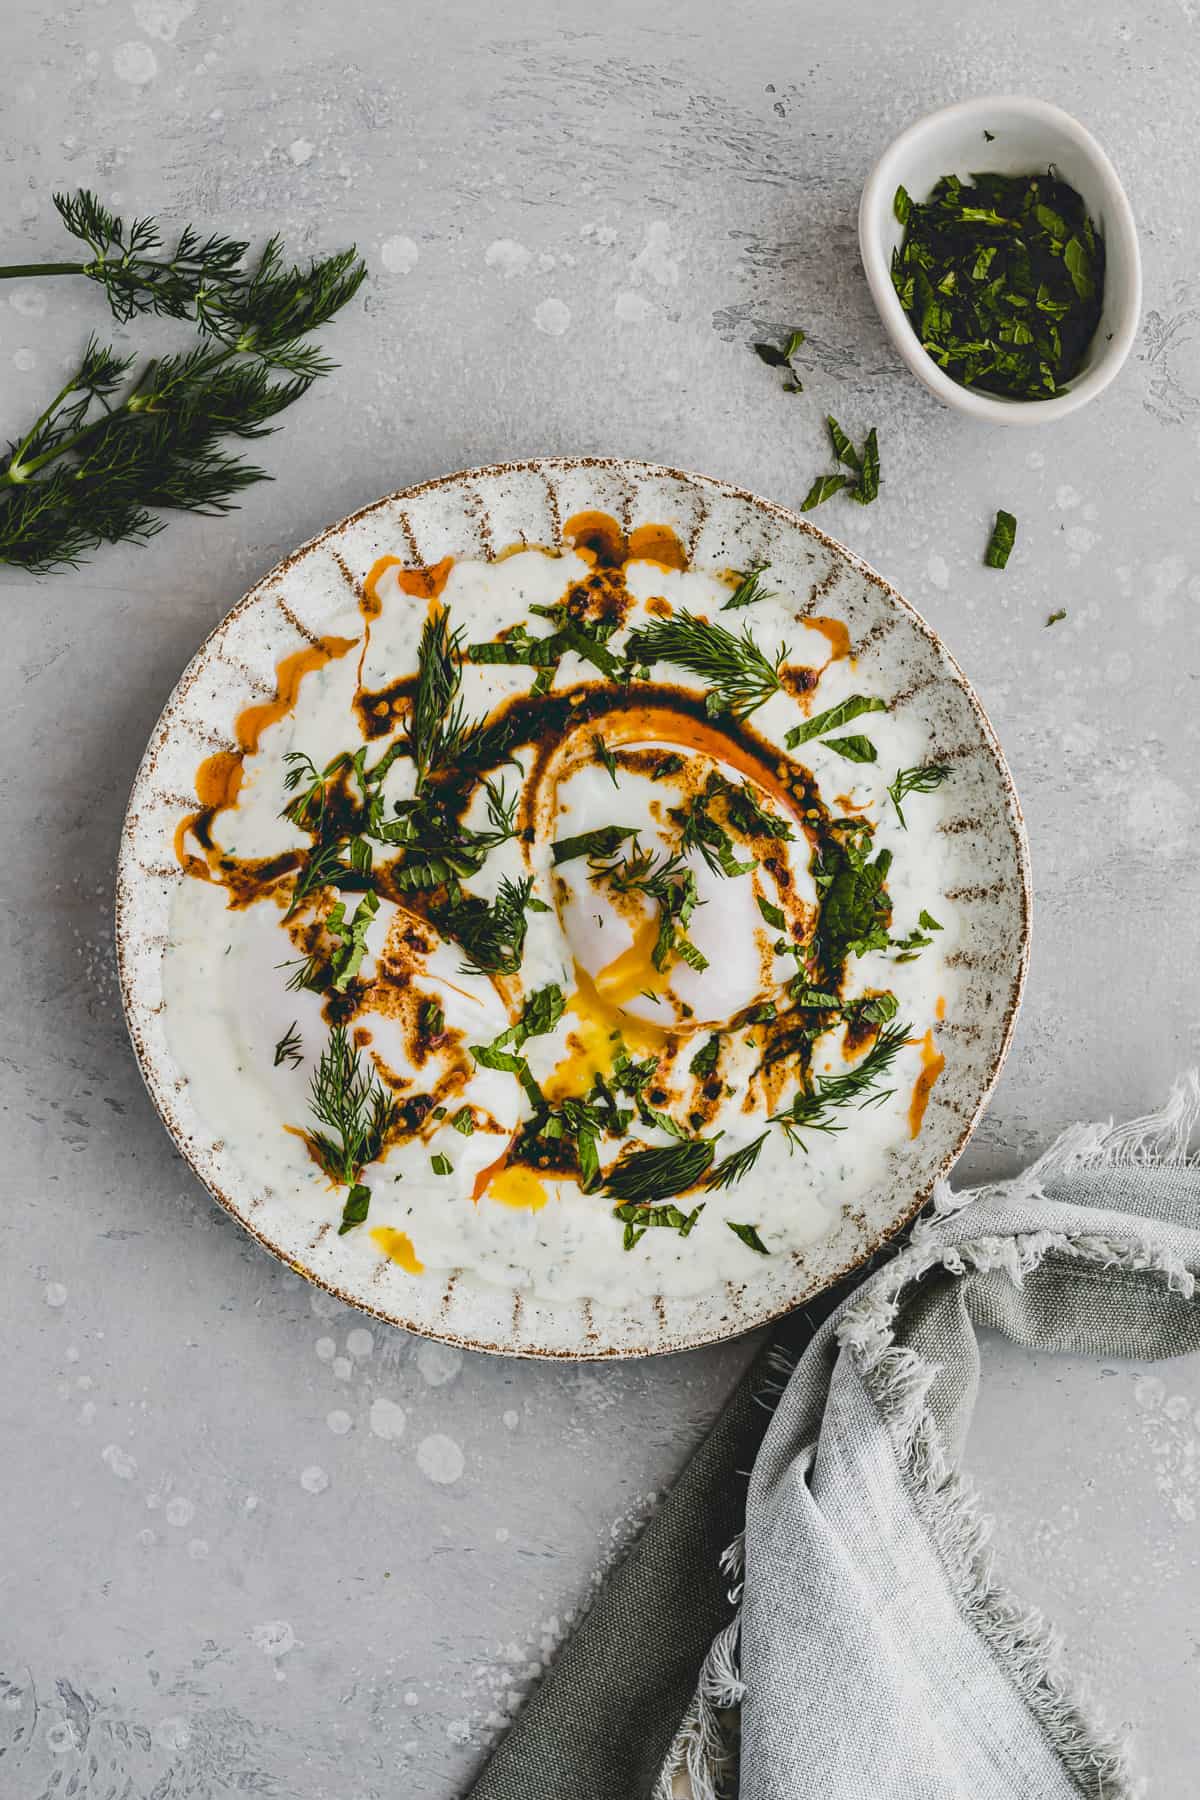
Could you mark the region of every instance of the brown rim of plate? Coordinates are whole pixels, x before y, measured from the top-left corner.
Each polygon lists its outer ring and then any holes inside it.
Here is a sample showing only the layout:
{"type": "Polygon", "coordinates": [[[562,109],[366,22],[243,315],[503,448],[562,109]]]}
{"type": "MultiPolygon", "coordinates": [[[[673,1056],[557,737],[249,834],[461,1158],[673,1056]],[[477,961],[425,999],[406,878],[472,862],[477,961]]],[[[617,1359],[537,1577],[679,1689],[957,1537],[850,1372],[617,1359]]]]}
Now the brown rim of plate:
{"type": "Polygon", "coordinates": [[[814,539],[849,563],[903,613],[944,661],[975,712],[1010,811],[1019,873],[1020,947],[1005,1006],[1000,1041],[973,1111],[965,1118],[954,1145],[902,1215],[864,1244],[861,1252],[817,1284],[801,1286],[788,1302],[731,1329],[701,1329],[669,1341],[641,1345],[571,1350],[518,1346],[428,1327],[349,1295],[300,1264],[255,1228],[232,1198],[199,1169],[183,1132],[176,1123],[169,1098],[157,1089],[157,1075],[133,1019],[132,975],[127,965],[121,889],[132,839],[132,800],[157,761],[158,747],[186,690],[182,679],[168,698],[134,777],[121,832],[114,910],[115,949],[123,1011],[143,1082],[156,1111],[188,1167],[217,1203],[264,1249],[284,1265],[341,1302],[385,1323],[429,1338],[489,1354],[574,1361],[638,1358],[678,1352],[736,1338],[774,1323],[865,1264],[910,1225],[924,1207],[938,1181],[947,1177],[972,1135],[994,1091],[1010,1049],[1029,967],[1032,920],[1031,861],[1022,807],[995,730],[974,686],[933,628],[899,592],[859,556],[788,507],[716,478],[631,457],[534,457],[458,470],[388,494],[340,519],[287,555],[262,576],[205,636],[189,661],[189,669],[266,587],[333,536],[384,507],[464,482],[528,472],[600,470],[673,480],[750,504],[814,539]]]}

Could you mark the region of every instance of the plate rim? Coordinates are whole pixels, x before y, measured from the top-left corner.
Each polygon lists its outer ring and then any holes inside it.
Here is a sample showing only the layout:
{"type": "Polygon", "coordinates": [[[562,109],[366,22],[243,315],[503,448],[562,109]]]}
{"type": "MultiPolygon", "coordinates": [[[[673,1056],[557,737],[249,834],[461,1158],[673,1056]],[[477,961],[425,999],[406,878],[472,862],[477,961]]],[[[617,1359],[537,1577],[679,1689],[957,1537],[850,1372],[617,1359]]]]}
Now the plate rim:
{"type": "Polygon", "coordinates": [[[535,456],[461,468],[388,493],[335,520],[277,561],[204,634],[165,700],[135,771],[122,821],[115,876],[114,931],[117,972],[124,1019],[145,1090],[172,1145],[212,1199],[272,1258],[337,1300],[384,1323],[430,1339],[492,1355],[572,1361],[626,1360],[676,1353],[733,1340],[770,1325],[867,1264],[911,1225],[966,1149],[997,1086],[1012,1045],[1030,965],[1033,910],[1032,868],[1027,829],[1017,788],[995,728],[974,685],[939,634],[908,599],[860,555],[788,506],[721,478],[630,456],[535,456]],[[157,1091],[161,1074],[147,1049],[134,1016],[136,1001],[125,890],[145,878],[134,853],[137,802],[199,663],[235,619],[257,602],[261,592],[336,535],[381,509],[450,487],[520,473],[574,472],[591,470],[645,479],[666,479],[749,504],[812,538],[846,562],[904,614],[944,662],[973,709],[1003,792],[1016,853],[1020,929],[1015,965],[1011,971],[998,1043],[974,1107],[963,1119],[955,1141],[904,1212],[866,1242],[848,1262],[814,1285],[799,1284],[788,1300],[724,1329],[720,1320],[659,1342],[562,1348],[512,1341],[490,1341],[470,1333],[414,1321],[341,1289],[272,1242],[198,1165],[184,1134],[176,1129],[165,1094],[157,1091]]]}

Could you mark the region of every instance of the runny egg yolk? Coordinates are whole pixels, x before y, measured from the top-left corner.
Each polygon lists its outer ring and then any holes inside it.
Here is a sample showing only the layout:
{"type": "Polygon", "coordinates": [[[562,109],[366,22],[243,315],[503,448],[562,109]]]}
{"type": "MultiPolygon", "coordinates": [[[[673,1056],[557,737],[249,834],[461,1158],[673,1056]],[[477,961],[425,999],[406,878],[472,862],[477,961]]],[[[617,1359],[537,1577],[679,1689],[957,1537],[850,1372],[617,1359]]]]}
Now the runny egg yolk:
{"type": "Polygon", "coordinates": [[[622,1011],[625,1001],[643,990],[660,991],[651,983],[665,984],[665,979],[653,966],[650,955],[657,934],[652,922],[637,935],[634,945],[594,978],[576,963],[576,985],[565,1007],[571,1024],[568,1036],[569,1053],[542,1085],[550,1102],[582,1097],[590,1091],[597,1077],[611,1074],[620,1047],[635,1055],[645,1055],[663,1046],[666,1030],[622,1011]]]}
{"type": "Polygon", "coordinates": [[[488,1184],[486,1192],[488,1198],[510,1208],[537,1212],[546,1206],[549,1197],[543,1184],[535,1172],[524,1165],[514,1164],[499,1171],[488,1184]]]}

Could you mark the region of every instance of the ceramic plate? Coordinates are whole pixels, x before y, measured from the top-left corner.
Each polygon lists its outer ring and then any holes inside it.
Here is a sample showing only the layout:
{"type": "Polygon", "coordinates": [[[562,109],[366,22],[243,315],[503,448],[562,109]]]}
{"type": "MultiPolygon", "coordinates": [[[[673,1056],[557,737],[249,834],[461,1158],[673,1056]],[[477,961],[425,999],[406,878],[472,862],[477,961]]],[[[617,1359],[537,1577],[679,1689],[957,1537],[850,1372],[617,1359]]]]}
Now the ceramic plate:
{"type": "Polygon", "coordinates": [[[914,1216],[962,1149],[996,1081],[1013,1029],[1027,962],[1030,905],[1028,855],[1017,796],[990,724],[961,670],[920,615],[863,562],[785,508],[715,480],[631,461],[538,460],[454,474],[379,501],[334,526],[281,563],[239,602],[200,648],[164,708],[134,784],[120,851],[116,917],[120,980],[129,1028],[151,1098],[185,1158],[216,1199],[269,1251],[340,1298],[406,1329],[487,1351],[585,1358],[658,1353],[708,1343],[746,1331],[790,1310],[857,1265],[914,1216]],[[724,569],[764,562],[804,612],[844,620],[864,686],[915,712],[928,738],[929,758],[952,768],[940,829],[947,833],[955,884],[946,894],[968,922],[955,955],[962,995],[940,1030],[947,1067],[933,1089],[920,1136],[889,1153],[887,1178],[857,1208],[843,1210],[826,1237],[799,1252],[767,1258],[752,1276],[686,1298],[602,1296],[559,1302],[485,1283],[464,1269],[416,1281],[385,1259],[366,1266],[327,1223],[314,1232],[279,1191],[257,1189],[220,1138],[199,1117],[170,1047],[162,971],[174,889],[184,877],[171,849],[179,817],[194,808],[196,766],[216,750],[233,747],[229,729],[240,710],[274,692],[276,665],[328,629],[379,556],[392,552],[417,565],[450,555],[487,558],[516,543],[558,545],[564,518],[590,510],[612,513],[628,530],[640,524],[670,525],[687,547],[693,567],[724,569]]]}

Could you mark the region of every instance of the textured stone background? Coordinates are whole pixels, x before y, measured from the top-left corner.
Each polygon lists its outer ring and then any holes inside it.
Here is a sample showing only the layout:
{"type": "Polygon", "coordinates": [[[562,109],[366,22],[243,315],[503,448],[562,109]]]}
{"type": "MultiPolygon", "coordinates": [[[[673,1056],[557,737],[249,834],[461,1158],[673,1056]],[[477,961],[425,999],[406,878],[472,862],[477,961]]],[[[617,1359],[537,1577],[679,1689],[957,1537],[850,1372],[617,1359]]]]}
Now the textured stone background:
{"type": "MultiPolygon", "coordinates": [[[[113,203],[256,235],[278,226],[297,253],[358,240],[373,270],[365,301],[328,336],[342,371],[303,403],[265,453],[277,480],[225,523],[178,522],[148,550],[101,554],[83,573],[39,583],[0,576],[4,853],[0,868],[3,1150],[0,1794],[194,1800],[245,1792],[307,1800],[454,1794],[720,1403],[748,1346],[628,1367],[578,1368],[487,1361],[391,1334],[310,1293],[220,1217],[174,1155],[143,1094],[119,1017],[109,919],[114,850],[128,785],[161,701],[204,632],[277,556],[337,516],[382,492],[462,465],[540,452],[622,452],[705,470],[794,503],[826,460],[821,415],[880,432],[886,486],[869,512],[834,502],[820,516],[922,607],[979,686],[1009,754],[1028,815],[1037,886],[1035,962],[1013,1058],[961,1175],[1013,1170],[1068,1120],[1143,1109],[1195,1053],[1200,559],[1195,527],[1200,399],[1200,202],[1193,137],[1200,25],[1194,0],[1089,7],[844,4],[444,0],[435,7],[198,0],[30,0],[5,21],[0,212],[5,261],[59,251],[51,190],[87,182],[113,203]],[[1119,385],[1090,411],[1029,436],[974,427],[934,405],[883,341],[856,261],[854,206],[871,159],[900,126],[936,103],[986,91],[1031,91],[1062,102],[1097,130],[1126,178],[1142,233],[1147,283],[1142,336],[1119,385]],[[753,335],[795,322],[807,327],[804,397],[788,397],[745,347],[753,335]],[[994,507],[1020,515],[1019,548],[1003,576],[979,565],[994,507]]],[[[995,1343],[970,1453],[1016,1582],[1060,1620],[1112,1717],[1135,1729],[1148,1794],[1193,1793],[1200,1676],[1198,1370],[1039,1362],[995,1343]]],[[[94,291],[51,283],[0,288],[0,401],[6,433],[35,413],[104,309],[94,291]]]]}

